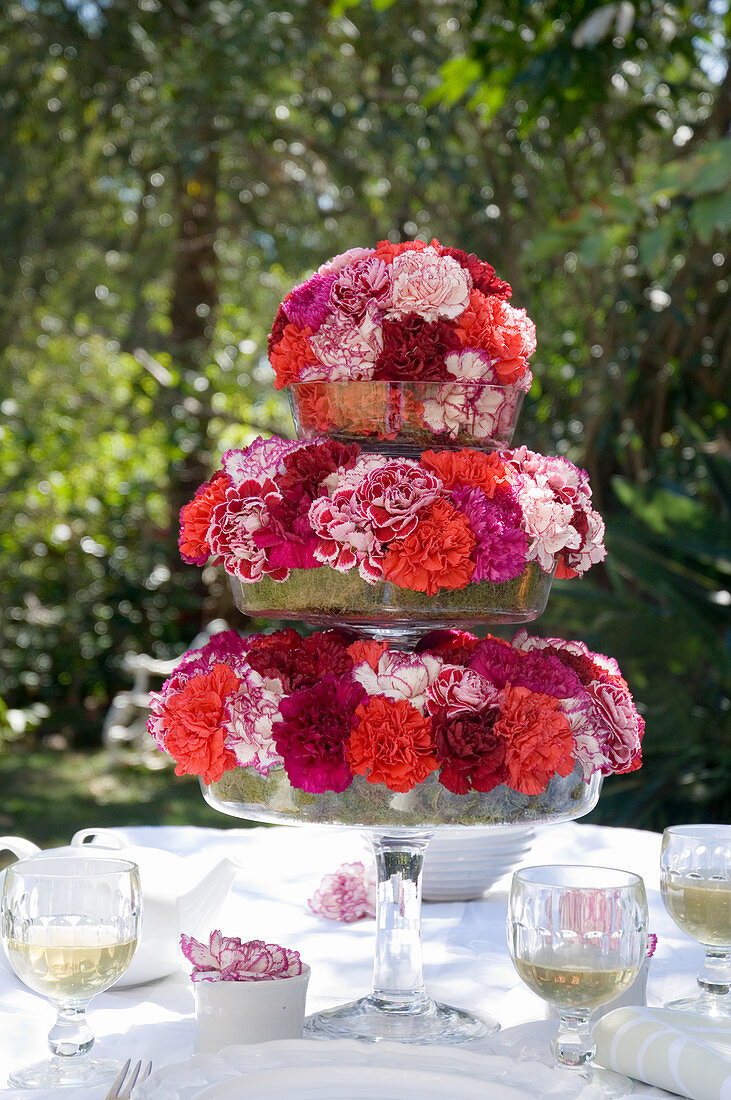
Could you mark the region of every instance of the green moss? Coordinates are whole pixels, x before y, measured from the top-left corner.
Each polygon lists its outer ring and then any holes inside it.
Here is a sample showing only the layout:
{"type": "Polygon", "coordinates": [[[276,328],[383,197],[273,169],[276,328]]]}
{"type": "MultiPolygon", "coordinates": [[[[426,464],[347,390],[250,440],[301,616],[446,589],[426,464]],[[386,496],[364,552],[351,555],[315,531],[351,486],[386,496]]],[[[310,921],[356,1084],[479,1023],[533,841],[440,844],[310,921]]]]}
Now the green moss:
{"type": "Polygon", "coordinates": [[[306,570],[292,570],[287,581],[278,582],[266,577],[252,585],[232,577],[234,595],[238,608],[248,615],[301,618],[316,622],[319,616],[337,616],[339,620],[355,623],[406,622],[413,627],[529,621],[537,617],[545,606],[553,577],[541,571],[536,562],[529,562],[519,577],[501,584],[484,581],[456,590],[442,589],[433,597],[383,581],[372,585],[362,579],[355,568],[344,574],[328,566],[306,570]]]}

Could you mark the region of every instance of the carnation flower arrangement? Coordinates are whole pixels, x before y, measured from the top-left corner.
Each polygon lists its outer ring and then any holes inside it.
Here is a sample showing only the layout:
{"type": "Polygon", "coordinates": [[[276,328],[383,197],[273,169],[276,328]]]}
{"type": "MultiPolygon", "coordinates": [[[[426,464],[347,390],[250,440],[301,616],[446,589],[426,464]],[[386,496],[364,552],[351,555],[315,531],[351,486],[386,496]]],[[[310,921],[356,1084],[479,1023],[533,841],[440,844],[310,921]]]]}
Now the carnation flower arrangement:
{"type": "MultiPolygon", "coordinates": [[[[384,592],[397,608],[416,608],[440,594],[471,590],[454,604],[464,616],[470,607],[511,611],[532,607],[529,599],[545,574],[543,602],[555,567],[559,576],[578,576],[605,556],[602,519],[592,506],[588,476],[563,458],[546,458],[525,448],[487,453],[475,450],[423,452],[418,459],[362,454],[358,446],[325,439],[304,443],[271,438],[225,454],[222,467],[181,511],[180,550],[188,563],[220,562],[240,586],[265,585],[264,605],[246,600],[243,607],[338,612],[352,608],[383,607],[384,592]],[[348,586],[332,582],[337,574],[353,577],[348,586]],[[405,601],[408,593],[419,593],[417,604],[405,601]],[[290,582],[279,596],[276,588],[290,582]]],[[[517,619],[535,617],[541,600],[531,613],[517,619]]],[[[446,606],[437,601],[437,614],[446,606]]]]}
{"type": "Polygon", "coordinates": [[[290,387],[295,419],[304,435],[328,430],[339,438],[424,444],[429,435],[440,441],[488,445],[509,441],[522,397],[532,384],[528,361],[536,349],[535,327],[524,310],[510,305],[511,287],[496,276],[494,267],[472,255],[433,240],[429,245],[416,241],[394,244],[383,240],[374,248],[353,248],[325,263],[310,279],[293,289],[280,306],[269,337],[269,354],[277,388],[290,387]]]}
{"type": "Polygon", "coordinates": [[[289,629],[242,638],[234,630],[215,635],[205,647],[187,654],[152,703],[148,728],[158,745],[176,761],[176,774],[198,774],[205,784],[217,785],[220,798],[275,804],[284,795],[302,796],[287,808],[310,804],[326,820],[333,815],[332,796],[338,796],[340,820],[361,813],[371,790],[382,799],[384,812],[392,813],[396,796],[427,788],[431,815],[458,823],[462,814],[474,821],[474,805],[458,796],[499,795],[489,813],[504,814],[506,798],[529,814],[557,777],[569,778],[568,801],[594,776],[631,771],[640,766],[643,723],[615,661],[589,651],[582,642],[535,638],[520,630],[512,644],[490,636],[482,640],[463,632],[442,632],[427,638],[417,653],[397,651],[384,642],[355,640],[333,629],[304,638],[289,629]]]}

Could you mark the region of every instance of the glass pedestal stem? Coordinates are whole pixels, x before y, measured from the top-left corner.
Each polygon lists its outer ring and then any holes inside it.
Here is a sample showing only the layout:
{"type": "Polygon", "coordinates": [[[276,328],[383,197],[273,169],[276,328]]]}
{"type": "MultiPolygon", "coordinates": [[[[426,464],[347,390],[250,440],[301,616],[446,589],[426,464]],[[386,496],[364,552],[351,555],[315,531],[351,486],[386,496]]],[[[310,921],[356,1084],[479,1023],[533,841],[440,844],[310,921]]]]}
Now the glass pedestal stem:
{"type": "Polygon", "coordinates": [[[373,1003],[383,1010],[411,1013],[421,1011],[428,1000],[424,987],[422,967],[421,920],[421,876],[425,851],[432,834],[426,833],[405,838],[396,838],[375,834],[369,834],[374,853],[377,875],[377,904],[373,983],[371,996],[373,1003]]]}
{"type": "Polygon", "coordinates": [[[493,1019],[435,1001],[425,991],[422,972],[421,939],[421,875],[425,853],[432,834],[431,830],[405,829],[397,832],[372,829],[367,834],[374,851],[378,879],[375,953],[372,992],[356,1001],[311,1015],[305,1020],[304,1036],[315,1038],[352,1038],[373,1042],[388,1040],[417,1044],[431,1043],[458,1044],[480,1039],[497,1031],[499,1026],[493,1019]]]}

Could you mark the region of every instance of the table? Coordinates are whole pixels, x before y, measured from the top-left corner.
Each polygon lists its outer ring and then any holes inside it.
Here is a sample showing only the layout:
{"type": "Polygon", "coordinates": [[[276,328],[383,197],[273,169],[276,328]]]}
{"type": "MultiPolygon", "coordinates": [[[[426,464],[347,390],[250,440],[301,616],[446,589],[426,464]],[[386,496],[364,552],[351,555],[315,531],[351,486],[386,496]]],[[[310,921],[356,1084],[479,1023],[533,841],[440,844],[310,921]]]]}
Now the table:
{"type": "MultiPolygon", "coordinates": [[[[370,989],[374,924],[367,920],[346,926],[313,915],[306,905],[323,876],[342,863],[367,857],[365,842],[357,831],[308,826],[299,828],[205,829],[186,827],[125,828],[131,843],[163,848],[187,858],[192,884],[208,865],[228,855],[243,867],[215,923],[225,934],[264,939],[299,949],[312,969],[307,1011],[313,1011],[356,998],[370,989]]],[[[498,1017],[505,1028],[547,1018],[547,1006],[520,982],[507,954],[505,927],[509,874],[481,899],[467,903],[423,903],[424,974],[428,990],[435,997],[498,1017]]],[[[635,871],[644,877],[648,892],[652,929],[658,936],[658,947],[650,969],[648,1004],[659,1004],[691,990],[703,956],[702,948],[680,932],[665,913],[659,893],[660,834],[570,823],[542,827],[523,865],[550,863],[593,864],[635,871]]],[[[93,1052],[101,1057],[152,1058],[156,1066],[182,1061],[192,1053],[195,1029],[193,992],[182,957],[180,973],[133,988],[106,991],[94,1000],[88,1016],[97,1039],[93,1052]]],[[[49,1003],[26,990],[0,957],[0,1086],[9,1070],[47,1055],[46,1036],[55,1015],[49,1003]]],[[[0,1087],[0,1098],[43,1100],[53,1094],[0,1087]]],[[[63,1089],[64,1100],[101,1100],[104,1089],[63,1089]]],[[[661,1090],[638,1086],[641,1096],[670,1096],[661,1090]]]]}

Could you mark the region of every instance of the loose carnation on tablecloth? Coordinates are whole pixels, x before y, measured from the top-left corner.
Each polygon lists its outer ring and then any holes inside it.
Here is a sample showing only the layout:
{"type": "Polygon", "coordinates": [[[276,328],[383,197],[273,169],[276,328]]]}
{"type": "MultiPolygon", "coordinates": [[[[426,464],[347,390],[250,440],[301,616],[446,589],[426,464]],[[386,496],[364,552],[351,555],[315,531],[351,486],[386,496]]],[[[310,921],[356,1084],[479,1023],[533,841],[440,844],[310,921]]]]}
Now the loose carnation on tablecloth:
{"type": "Polygon", "coordinates": [[[528,363],[536,348],[535,327],[524,310],[510,305],[511,287],[497,278],[491,265],[459,249],[445,247],[434,239],[429,245],[417,240],[395,244],[383,240],[374,248],[354,248],[331,260],[286,296],[278,311],[268,338],[269,359],[275,374],[275,388],[298,386],[294,403],[299,421],[309,431],[337,430],[360,437],[395,438],[402,431],[452,440],[471,438],[489,447],[509,439],[522,395],[529,390],[532,378],[528,363]],[[384,389],[370,388],[366,402],[349,394],[349,387],[385,383],[384,389]]]}
{"type": "Polygon", "coordinates": [[[533,637],[520,629],[511,643],[491,636],[478,640],[464,631],[438,632],[421,640],[418,653],[393,650],[387,641],[360,641],[338,631],[322,631],[305,638],[289,629],[242,639],[232,630],[214,636],[203,648],[185,656],[153,701],[149,728],[159,746],[176,760],[178,773],[198,774],[208,784],[241,767],[266,779],[284,770],[291,786],[312,794],[344,791],[358,780],[404,794],[431,777],[455,794],[485,793],[500,785],[527,796],[543,793],[554,776],[568,776],[577,766],[587,781],[593,773],[625,773],[640,767],[644,724],[615,660],[591,652],[582,642],[533,637]]]}
{"type": "Polygon", "coordinates": [[[376,884],[375,871],[371,863],[366,867],[361,861],[341,864],[335,872],[324,876],[308,905],[313,912],[328,919],[351,924],[361,919],[375,917],[376,907],[376,884]]]}
{"type": "Polygon", "coordinates": [[[355,569],[368,585],[387,580],[399,587],[432,595],[481,583],[505,584],[521,576],[529,563],[535,562],[543,572],[563,571],[563,575],[579,575],[605,556],[603,520],[593,508],[587,474],[563,458],[550,459],[524,448],[488,453],[472,450],[423,452],[419,459],[362,454],[358,445],[320,439],[298,444],[275,438],[257,440],[244,450],[226,452],[224,465],[181,511],[180,547],[184,560],[200,566],[212,559],[245,584],[288,581],[291,570],[331,568],[343,574],[355,569]]]}
{"type": "Polygon", "coordinates": [[[192,965],[191,979],[195,982],[240,981],[265,981],[283,979],[303,974],[303,966],[299,952],[274,944],[268,944],[261,940],[242,942],[240,938],[224,936],[216,929],[210,934],[208,946],[185,933],[181,935],[180,944],[182,953],[192,965]]]}

